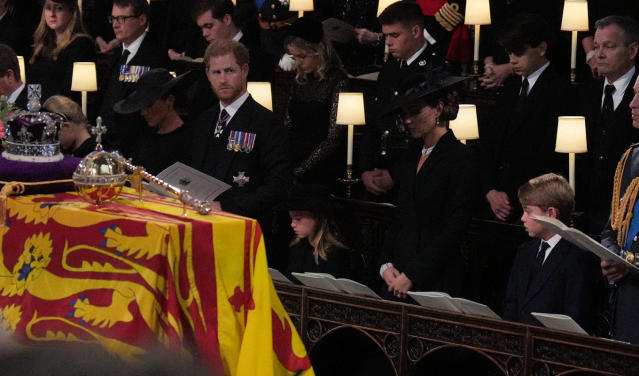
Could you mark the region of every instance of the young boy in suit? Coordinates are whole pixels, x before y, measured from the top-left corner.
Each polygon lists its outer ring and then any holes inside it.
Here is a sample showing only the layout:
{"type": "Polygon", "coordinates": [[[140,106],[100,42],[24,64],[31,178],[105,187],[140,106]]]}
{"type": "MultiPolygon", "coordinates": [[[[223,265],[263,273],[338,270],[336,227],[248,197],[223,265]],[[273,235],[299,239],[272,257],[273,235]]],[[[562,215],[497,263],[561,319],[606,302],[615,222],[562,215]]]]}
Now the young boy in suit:
{"type": "Polygon", "coordinates": [[[602,291],[602,280],[596,256],[573,245],[534,220],[533,216],[546,216],[558,219],[567,224],[571,224],[571,218],[574,207],[574,193],[564,177],[550,173],[529,180],[519,188],[518,195],[523,211],[521,219],[526,230],[532,239],[519,247],[513,266],[507,288],[503,315],[504,319],[535,325],[541,325],[530,313],[534,312],[564,314],[570,316],[587,331],[593,329],[599,310],[599,302],[602,291]]]}

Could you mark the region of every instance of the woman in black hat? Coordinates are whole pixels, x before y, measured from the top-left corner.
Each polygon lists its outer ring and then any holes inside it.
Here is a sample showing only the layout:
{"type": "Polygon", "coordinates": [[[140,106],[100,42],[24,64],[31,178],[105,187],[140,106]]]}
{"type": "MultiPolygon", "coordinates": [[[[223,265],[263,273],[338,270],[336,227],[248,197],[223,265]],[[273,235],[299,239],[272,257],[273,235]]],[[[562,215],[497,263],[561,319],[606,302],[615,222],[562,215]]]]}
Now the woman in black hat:
{"type": "Polygon", "coordinates": [[[471,219],[473,200],[476,195],[476,175],[470,151],[459,141],[448,127],[448,121],[457,117],[458,107],[454,86],[462,79],[443,72],[435,71],[410,80],[410,86],[400,94],[390,108],[401,108],[402,118],[413,140],[391,175],[397,190],[397,207],[396,216],[380,256],[380,274],[386,285],[383,292],[387,298],[405,299],[407,291],[443,291],[455,296],[463,294],[460,243],[471,219]]]}
{"type": "Polygon", "coordinates": [[[142,166],[151,174],[157,174],[177,161],[186,162],[187,150],[191,143],[190,134],[184,120],[177,110],[176,102],[180,97],[176,92],[186,73],[176,78],[171,75],[169,71],[163,68],[155,68],[142,75],[138,82],[135,90],[126,98],[114,104],[114,112],[121,114],[130,114],[138,112],[145,120],[148,126],[137,136],[132,157],[133,163],[142,166]]]}
{"type": "Polygon", "coordinates": [[[337,278],[357,278],[357,268],[361,266],[355,253],[344,244],[343,235],[338,227],[335,217],[337,206],[330,196],[329,190],[325,186],[312,184],[298,184],[291,189],[285,206],[291,217],[291,226],[295,234],[295,238],[289,246],[288,273],[297,272],[317,272],[330,274],[337,278]]]}
{"type": "Polygon", "coordinates": [[[340,160],[338,150],[343,144],[345,128],[336,124],[338,93],[346,88],[347,78],[338,56],[330,43],[324,37],[321,23],[310,17],[303,17],[295,22],[290,28],[286,46],[287,51],[295,58],[297,73],[288,103],[286,120],[289,132],[291,162],[294,168],[293,173],[298,182],[323,184],[331,187],[343,169],[344,162],[340,160]]]}
{"type": "Polygon", "coordinates": [[[26,79],[29,84],[42,84],[42,98],[45,99],[52,95],[58,94],[71,97],[79,102],[79,93],[71,93],[71,85],[74,62],[90,62],[95,61],[95,44],[91,37],[87,34],[83,25],[77,0],[45,0],[40,22],[34,34],[34,50],[27,69],[26,79]]]}

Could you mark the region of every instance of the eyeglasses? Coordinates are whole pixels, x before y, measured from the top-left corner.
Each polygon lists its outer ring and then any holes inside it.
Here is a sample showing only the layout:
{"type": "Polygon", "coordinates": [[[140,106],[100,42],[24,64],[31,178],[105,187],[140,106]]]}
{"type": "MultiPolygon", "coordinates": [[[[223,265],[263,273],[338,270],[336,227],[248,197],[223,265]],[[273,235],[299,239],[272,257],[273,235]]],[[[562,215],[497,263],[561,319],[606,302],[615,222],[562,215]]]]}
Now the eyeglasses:
{"type": "Polygon", "coordinates": [[[108,16],[107,18],[109,23],[112,24],[115,22],[113,21],[117,21],[118,24],[123,24],[127,19],[132,18],[136,18],[140,16],[138,13],[138,15],[120,16],[108,16]]]}

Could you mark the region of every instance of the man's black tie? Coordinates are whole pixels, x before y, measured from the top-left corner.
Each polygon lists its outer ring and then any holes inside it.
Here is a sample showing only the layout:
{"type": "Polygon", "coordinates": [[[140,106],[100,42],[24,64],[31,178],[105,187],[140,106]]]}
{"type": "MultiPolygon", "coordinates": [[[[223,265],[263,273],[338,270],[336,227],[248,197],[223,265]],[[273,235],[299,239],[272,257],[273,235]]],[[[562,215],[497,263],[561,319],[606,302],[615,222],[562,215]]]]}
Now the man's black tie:
{"type": "Polygon", "coordinates": [[[608,124],[608,122],[614,113],[614,109],[613,94],[616,89],[614,85],[607,84],[604,89],[604,99],[601,113],[604,124],[608,124]]]}
{"type": "Polygon", "coordinates": [[[528,79],[524,77],[522,81],[519,95],[520,99],[524,99],[526,98],[528,94],[529,84],[528,79]]]}
{"type": "Polygon", "coordinates": [[[130,55],[130,51],[128,49],[124,49],[122,52],[122,54],[118,62],[118,66],[125,65],[127,61],[128,56],[130,55]]]}

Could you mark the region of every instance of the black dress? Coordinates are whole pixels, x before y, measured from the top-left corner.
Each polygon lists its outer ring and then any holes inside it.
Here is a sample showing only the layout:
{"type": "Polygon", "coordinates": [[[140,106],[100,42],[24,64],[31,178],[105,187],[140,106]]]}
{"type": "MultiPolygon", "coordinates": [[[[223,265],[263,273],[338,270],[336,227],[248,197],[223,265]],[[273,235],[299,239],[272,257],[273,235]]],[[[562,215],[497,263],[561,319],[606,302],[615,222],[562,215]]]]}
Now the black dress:
{"type": "Polygon", "coordinates": [[[343,278],[356,279],[355,267],[352,261],[353,252],[349,249],[333,245],[326,251],[327,261],[319,257],[316,265],[313,253],[313,248],[307,239],[302,239],[296,244],[289,247],[288,268],[288,276],[293,272],[303,273],[304,272],[327,273],[337,278],[343,278]]]}
{"type": "Polygon", "coordinates": [[[158,134],[154,128],[146,127],[137,137],[132,158],[133,163],[138,166],[142,166],[148,172],[155,175],[176,162],[186,163],[185,156],[191,141],[189,128],[185,124],[171,132],[164,134],[158,134]]]}
{"type": "Polygon", "coordinates": [[[61,51],[55,59],[47,53],[41,53],[36,59],[34,63],[27,66],[26,80],[30,84],[42,84],[42,102],[52,95],[61,95],[69,97],[79,103],[81,98],[79,92],[71,92],[71,87],[74,62],[95,62],[96,48],[92,39],[87,36],[79,36],[69,44],[66,48],[61,51]]]}
{"type": "Polygon", "coordinates": [[[319,81],[312,79],[303,84],[295,83],[292,89],[287,111],[286,123],[288,128],[290,145],[289,153],[294,175],[298,182],[320,184],[331,186],[344,170],[345,156],[340,153],[345,137],[346,126],[336,125],[338,96],[340,91],[344,91],[347,83],[347,78],[345,73],[337,68],[327,72],[325,78],[319,81]]]}

